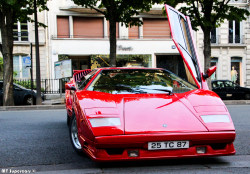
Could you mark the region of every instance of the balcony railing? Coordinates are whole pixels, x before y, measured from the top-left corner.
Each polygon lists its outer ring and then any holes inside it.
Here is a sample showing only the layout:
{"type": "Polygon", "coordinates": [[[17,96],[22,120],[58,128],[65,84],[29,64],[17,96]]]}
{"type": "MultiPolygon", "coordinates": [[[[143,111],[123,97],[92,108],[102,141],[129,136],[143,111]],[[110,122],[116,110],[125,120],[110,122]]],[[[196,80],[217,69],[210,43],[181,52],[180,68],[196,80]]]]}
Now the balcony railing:
{"type": "Polygon", "coordinates": [[[17,32],[14,31],[13,33],[14,39],[14,41],[28,41],[29,40],[28,37],[28,32],[27,31],[17,32]]]}
{"type": "MultiPolygon", "coordinates": [[[[68,38],[73,39],[107,39],[110,37],[108,36],[96,36],[80,35],[51,35],[51,39],[70,39],[68,38]]],[[[133,39],[171,39],[171,36],[169,35],[147,35],[145,36],[120,36],[118,37],[117,35],[117,39],[122,39],[126,40],[133,39]]]]}

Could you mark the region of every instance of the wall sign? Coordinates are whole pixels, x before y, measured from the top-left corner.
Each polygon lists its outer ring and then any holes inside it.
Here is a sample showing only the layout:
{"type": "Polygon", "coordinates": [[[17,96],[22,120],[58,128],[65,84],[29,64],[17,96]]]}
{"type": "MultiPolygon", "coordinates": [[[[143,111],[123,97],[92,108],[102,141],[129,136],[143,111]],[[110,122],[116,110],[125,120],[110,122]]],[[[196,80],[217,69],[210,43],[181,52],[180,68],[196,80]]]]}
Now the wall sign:
{"type": "Polygon", "coordinates": [[[55,79],[59,79],[68,77],[72,77],[72,64],[71,59],[67,59],[69,60],[58,61],[54,63],[55,77],[55,79]]]}
{"type": "Polygon", "coordinates": [[[123,51],[132,51],[133,49],[131,46],[127,47],[121,46],[123,45],[119,45],[117,46],[118,50],[123,51]]]}

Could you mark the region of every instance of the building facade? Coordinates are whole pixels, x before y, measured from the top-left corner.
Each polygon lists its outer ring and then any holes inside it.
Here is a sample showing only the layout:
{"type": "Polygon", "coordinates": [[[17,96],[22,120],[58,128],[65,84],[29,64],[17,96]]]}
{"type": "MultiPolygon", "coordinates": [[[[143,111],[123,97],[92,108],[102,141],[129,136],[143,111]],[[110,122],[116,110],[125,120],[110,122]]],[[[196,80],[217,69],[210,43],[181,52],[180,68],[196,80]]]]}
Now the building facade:
{"type": "MultiPolygon", "coordinates": [[[[226,21],[218,28],[214,29],[211,33],[211,46],[212,50],[211,55],[212,58],[211,63],[213,65],[217,65],[217,69],[213,79],[224,79],[231,80],[240,85],[250,87],[250,16],[248,19],[244,21],[239,22],[234,20],[232,21],[226,21]]],[[[202,66],[204,66],[203,43],[203,34],[200,29],[196,34],[196,41],[198,49],[198,53],[202,63],[202,66]]],[[[229,3],[240,8],[244,8],[250,10],[249,4],[249,0],[241,0],[235,1],[233,0],[229,3]]]]}
{"type": "MultiPolygon", "coordinates": [[[[106,20],[103,15],[96,12],[96,11],[76,6],[72,1],[64,0],[65,1],[55,0],[48,2],[48,17],[50,20],[48,21],[49,45],[49,52],[51,60],[51,78],[54,78],[54,63],[65,58],[72,60],[72,65],[73,69],[85,69],[90,68],[92,69],[101,66],[108,66],[109,44],[109,21],[106,20]]],[[[126,64],[135,62],[146,67],[163,67],[170,66],[172,61],[180,61],[180,56],[170,36],[170,31],[167,19],[166,17],[162,15],[162,5],[155,6],[149,13],[144,13],[137,16],[142,19],[145,25],[138,27],[139,26],[127,27],[117,22],[117,66],[125,66],[126,64]]],[[[177,71],[177,67],[169,67],[173,71],[177,71]]]]}
{"type": "MultiPolygon", "coordinates": [[[[30,58],[32,57],[33,64],[32,69],[34,80],[36,76],[36,68],[35,45],[35,34],[34,23],[33,23],[26,21],[18,21],[18,22],[14,24],[13,34],[14,34],[13,60],[13,62],[14,79],[30,79],[31,75],[30,66],[30,58]]],[[[40,58],[40,62],[41,78],[48,78],[50,73],[48,70],[49,65],[48,62],[49,58],[47,53],[47,29],[42,27],[39,27],[39,40],[40,58]]],[[[38,21],[45,24],[47,23],[47,12],[43,11],[43,12],[38,13],[38,21]]],[[[3,75],[3,71],[1,68],[0,73],[0,79],[2,79],[3,75]]],[[[2,41],[1,37],[1,33],[0,36],[0,42],[2,41]]],[[[2,59],[2,56],[0,52],[0,56],[2,59]]],[[[33,18],[33,16],[30,17],[33,18]]]]}

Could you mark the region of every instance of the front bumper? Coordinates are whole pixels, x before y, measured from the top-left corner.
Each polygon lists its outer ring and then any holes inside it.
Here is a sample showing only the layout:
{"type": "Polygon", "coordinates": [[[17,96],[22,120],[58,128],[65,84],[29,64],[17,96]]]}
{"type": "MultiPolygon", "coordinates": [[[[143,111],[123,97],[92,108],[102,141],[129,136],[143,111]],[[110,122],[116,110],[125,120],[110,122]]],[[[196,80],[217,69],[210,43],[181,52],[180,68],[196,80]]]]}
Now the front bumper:
{"type": "Polygon", "coordinates": [[[98,161],[110,161],[133,160],[162,159],[176,158],[199,157],[210,156],[231,155],[235,154],[233,142],[235,138],[235,131],[226,131],[224,132],[210,132],[188,133],[179,133],[157,134],[150,134],[130,135],[110,136],[96,137],[94,141],[85,140],[87,139],[80,136],[80,141],[82,145],[83,149],[93,160],[98,161]],[[190,147],[187,149],[181,149],[159,150],[148,150],[148,142],[161,141],[180,141],[183,140],[188,140],[190,143],[190,147]],[[206,152],[201,154],[197,152],[196,147],[206,147],[206,152]],[[138,151],[138,157],[130,157],[129,154],[130,151],[138,151]]]}

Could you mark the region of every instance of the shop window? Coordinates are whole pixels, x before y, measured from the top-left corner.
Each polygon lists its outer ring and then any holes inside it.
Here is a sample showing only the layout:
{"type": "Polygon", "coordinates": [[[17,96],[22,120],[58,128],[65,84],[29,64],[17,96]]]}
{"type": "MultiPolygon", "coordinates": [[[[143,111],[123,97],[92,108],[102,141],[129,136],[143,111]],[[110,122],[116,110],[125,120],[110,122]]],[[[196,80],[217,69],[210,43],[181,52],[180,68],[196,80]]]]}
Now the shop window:
{"type": "Polygon", "coordinates": [[[82,70],[89,69],[90,67],[90,57],[88,56],[69,56],[69,59],[73,60],[72,61],[72,69],[75,70],[82,70]]]}
{"type": "Polygon", "coordinates": [[[60,38],[69,38],[70,34],[69,29],[69,17],[67,16],[57,16],[57,37],[60,38]]]}
{"type": "Polygon", "coordinates": [[[27,21],[19,21],[16,23],[14,23],[13,29],[13,33],[14,41],[28,41],[28,25],[27,21]]]}
{"type": "Polygon", "coordinates": [[[103,38],[104,36],[104,31],[103,18],[101,17],[73,17],[73,32],[74,38],[103,38]]]}
{"type": "Polygon", "coordinates": [[[241,72],[241,68],[242,64],[241,66],[242,58],[240,57],[232,57],[231,60],[231,80],[235,83],[240,85],[241,83],[241,76],[242,78],[241,72]]]}
{"type": "Polygon", "coordinates": [[[184,62],[181,56],[179,55],[156,55],[156,62],[157,68],[163,68],[167,70],[172,72],[180,77],[185,80],[191,82],[189,83],[195,84],[195,82],[193,80],[192,76],[187,68],[187,67],[184,62]]]}
{"type": "Polygon", "coordinates": [[[217,78],[218,66],[218,58],[214,57],[215,58],[211,58],[211,67],[214,66],[216,66],[217,68],[217,69],[213,74],[212,73],[211,80],[216,80],[217,78]]]}
{"type": "Polygon", "coordinates": [[[240,32],[241,28],[240,26],[240,22],[236,21],[232,20],[234,21],[229,21],[229,43],[241,43],[241,37],[240,32]]]}
{"type": "Polygon", "coordinates": [[[170,30],[168,22],[168,20],[164,18],[165,19],[149,18],[143,18],[143,38],[148,39],[162,38],[160,39],[169,38],[170,38],[170,30]]]}
{"type": "Polygon", "coordinates": [[[14,78],[29,78],[30,76],[30,69],[25,62],[25,61],[27,57],[27,56],[20,55],[17,55],[13,56],[13,64],[14,78]]]}
{"type": "MultiPolygon", "coordinates": [[[[152,64],[151,55],[117,55],[116,60],[116,66],[119,67],[152,67],[152,64]]],[[[91,69],[93,69],[103,67],[109,67],[109,55],[92,55],[91,58],[91,69]]]]}

